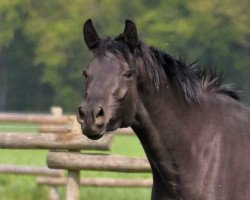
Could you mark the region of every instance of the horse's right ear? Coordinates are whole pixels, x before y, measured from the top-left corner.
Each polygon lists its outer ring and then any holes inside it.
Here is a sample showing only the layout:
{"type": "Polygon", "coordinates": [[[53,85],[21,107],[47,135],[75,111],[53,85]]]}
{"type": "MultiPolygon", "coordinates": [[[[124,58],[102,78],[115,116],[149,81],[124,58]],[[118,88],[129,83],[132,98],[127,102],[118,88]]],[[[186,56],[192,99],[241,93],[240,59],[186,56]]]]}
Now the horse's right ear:
{"type": "Polygon", "coordinates": [[[137,29],[135,23],[132,21],[127,19],[125,22],[125,27],[124,32],[115,38],[115,40],[121,41],[125,42],[128,46],[130,48],[131,52],[133,52],[137,45],[138,41],[137,29]]]}
{"type": "Polygon", "coordinates": [[[84,23],[83,28],[83,33],[85,41],[86,44],[91,51],[95,50],[99,45],[101,40],[101,39],[98,35],[92,23],[92,21],[93,20],[89,19],[84,23]]]}

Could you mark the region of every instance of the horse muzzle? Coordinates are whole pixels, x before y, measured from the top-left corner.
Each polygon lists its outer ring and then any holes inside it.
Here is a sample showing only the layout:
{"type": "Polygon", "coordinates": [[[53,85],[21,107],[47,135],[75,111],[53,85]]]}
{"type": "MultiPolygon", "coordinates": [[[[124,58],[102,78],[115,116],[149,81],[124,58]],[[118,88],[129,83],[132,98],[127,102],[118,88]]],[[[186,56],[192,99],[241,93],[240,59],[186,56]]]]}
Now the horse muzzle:
{"type": "Polygon", "coordinates": [[[83,106],[78,107],[77,120],[81,125],[82,133],[88,137],[89,139],[96,140],[100,139],[104,134],[106,132],[105,123],[105,114],[103,108],[99,106],[95,108],[90,112],[87,112],[86,109],[85,110],[83,106]]]}

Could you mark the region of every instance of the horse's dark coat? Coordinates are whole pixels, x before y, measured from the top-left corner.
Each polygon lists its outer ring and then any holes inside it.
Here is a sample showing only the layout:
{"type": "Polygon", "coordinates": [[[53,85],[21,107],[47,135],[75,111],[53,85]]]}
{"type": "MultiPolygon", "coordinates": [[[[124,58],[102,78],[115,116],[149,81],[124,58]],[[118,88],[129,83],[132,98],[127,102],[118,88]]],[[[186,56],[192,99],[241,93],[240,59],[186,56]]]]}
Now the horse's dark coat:
{"type": "Polygon", "coordinates": [[[238,94],[227,86],[222,85],[222,75],[217,75],[212,72],[204,72],[193,64],[189,65],[139,41],[135,25],[132,21],[127,20],[124,32],[115,38],[99,38],[90,19],[85,23],[83,31],[86,43],[90,50],[94,53],[94,57],[83,73],[86,77],[86,88],[84,100],[79,108],[78,119],[82,126],[83,133],[92,139],[98,139],[107,131],[114,130],[120,127],[131,126],[140,140],[145,151],[152,168],[154,184],[152,190],[152,200],[174,199],[191,200],[248,200],[250,195],[250,110],[240,103],[238,94]]]}

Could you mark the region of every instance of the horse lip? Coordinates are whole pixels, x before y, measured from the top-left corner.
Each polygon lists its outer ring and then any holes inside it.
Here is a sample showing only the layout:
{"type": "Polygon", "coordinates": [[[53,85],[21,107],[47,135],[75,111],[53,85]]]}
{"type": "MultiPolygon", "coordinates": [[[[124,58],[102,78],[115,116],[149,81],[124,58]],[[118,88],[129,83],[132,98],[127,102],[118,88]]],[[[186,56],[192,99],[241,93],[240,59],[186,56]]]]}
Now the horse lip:
{"type": "Polygon", "coordinates": [[[105,128],[101,130],[95,134],[86,134],[87,130],[83,128],[82,129],[82,133],[90,139],[93,140],[97,140],[101,138],[101,136],[102,138],[105,132],[106,132],[106,128],[105,128]]]}
{"type": "Polygon", "coordinates": [[[103,134],[98,134],[96,135],[86,135],[89,139],[93,140],[97,140],[101,138],[102,136],[103,138],[103,134]]]}

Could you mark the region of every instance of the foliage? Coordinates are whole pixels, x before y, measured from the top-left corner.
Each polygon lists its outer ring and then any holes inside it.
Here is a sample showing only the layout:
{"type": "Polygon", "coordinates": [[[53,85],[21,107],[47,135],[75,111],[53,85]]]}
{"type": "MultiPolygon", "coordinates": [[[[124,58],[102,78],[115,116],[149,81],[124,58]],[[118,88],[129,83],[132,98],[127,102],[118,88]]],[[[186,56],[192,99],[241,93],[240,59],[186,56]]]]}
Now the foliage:
{"type": "MultiPolygon", "coordinates": [[[[13,102],[7,105],[7,109],[25,110],[29,109],[42,110],[52,104],[62,105],[68,111],[74,111],[81,99],[82,84],[81,77],[82,68],[91,57],[91,54],[83,44],[82,25],[86,19],[92,18],[96,27],[101,35],[117,35],[123,30],[125,18],[129,18],[134,20],[137,24],[140,37],[148,43],[164,50],[176,56],[182,55],[187,56],[192,60],[198,59],[202,65],[211,66],[227,71],[229,81],[236,82],[238,87],[248,92],[248,99],[250,103],[250,83],[249,79],[250,71],[250,33],[249,22],[250,14],[247,0],[242,0],[240,4],[237,0],[205,1],[191,0],[187,1],[175,0],[159,0],[155,1],[143,0],[130,1],[118,0],[94,0],[86,1],[76,0],[71,2],[64,0],[25,1],[15,0],[10,1],[2,0],[0,4],[0,18],[3,23],[0,29],[0,51],[2,55],[12,55],[6,64],[12,66],[13,70],[18,70],[13,64],[24,63],[24,57],[30,62],[22,65],[20,69],[26,68],[31,71],[30,76],[21,72],[7,81],[12,93],[18,90],[18,75],[24,77],[29,82],[31,94],[27,94],[23,104],[18,103],[18,98],[12,98],[13,102]],[[23,41],[19,43],[20,47],[19,56],[15,56],[17,39],[23,41]],[[37,91],[36,98],[29,98],[35,95],[33,91],[37,91]],[[34,102],[28,105],[29,101],[34,102]]],[[[7,58],[0,55],[0,69],[2,61],[7,58]]],[[[6,96],[11,98],[11,93],[6,96]]]]}

